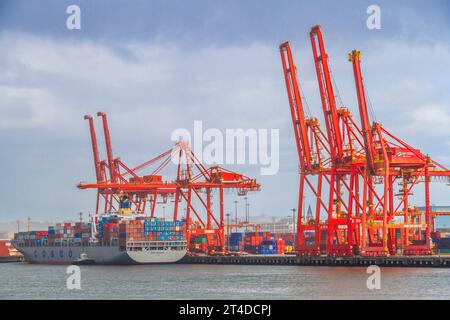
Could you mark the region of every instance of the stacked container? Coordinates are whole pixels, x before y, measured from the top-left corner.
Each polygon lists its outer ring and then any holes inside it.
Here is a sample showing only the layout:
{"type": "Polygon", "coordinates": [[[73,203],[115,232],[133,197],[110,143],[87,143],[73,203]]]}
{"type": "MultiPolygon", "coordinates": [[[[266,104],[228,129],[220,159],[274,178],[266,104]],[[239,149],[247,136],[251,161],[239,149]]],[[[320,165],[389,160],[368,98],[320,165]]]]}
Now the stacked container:
{"type": "Polygon", "coordinates": [[[450,253],[450,238],[446,238],[448,237],[444,238],[439,238],[437,243],[437,247],[438,253],[450,253]]]}
{"type": "Polygon", "coordinates": [[[266,240],[271,240],[272,238],[270,232],[247,232],[245,236],[243,241],[244,243],[244,250],[247,252],[255,254],[260,254],[262,249],[261,244],[266,240]]]}
{"type": "Polygon", "coordinates": [[[243,237],[243,233],[242,233],[234,232],[236,233],[231,233],[228,240],[228,249],[229,251],[238,252],[243,250],[243,241],[242,243],[243,237]]]}
{"type": "Polygon", "coordinates": [[[220,241],[219,236],[215,233],[209,233],[211,234],[206,234],[207,242],[208,246],[208,250],[213,251],[211,250],[218,251],[220,250],[220,241]]]}
{"type": "Polygon", "coordinates": [[[49,245],[57,245],[61,244],[62,240],[67,240],[72,241],[77,244],[87,244],[91,236],[91,224],[89,223],[77,222],[79,223],[59,223],[54,226],[48,226],[48,241],[49,245]]]}
{"type": "Polygon", "coordinates": [[[275,254],[276,252],[276,240],[264,240],[261,244],[260,249],[260,253],[263,254],[275,254]]]}
{"type": "Polygon", "coordinates": [[[21,232],[17,233],[14,235],[14,239],[17,240],[23,241],[26,247],[27,246],[42,246],[44,239],[45,241],[48,237],[48,232],[46,231],[31,231],[29,232],[21,232]]]}
{"type": "Polygon", "coordinates": [[[181,241],[185,239],[185,223],[178,220],[173,221],[156,218],[141,218],[143,219],[126,220],[119,223],[119,245],[124,246],[127,241],[181,241]]]}
{"type": "Polygon", "coordinates": [[[184,224],[180,221],[173,221],[163,220],[156,218],[152,218],[144,220],[144,236],[154,239],[158,241],[179,241],[184,239],[184,224]]]}
{"type": "Polygon", "coordinates": [[[144,236],[144,230],[142,220],[128,220],[119,224],[119,245],[121,246],[125,246],[127,241],[144,241],[145,237],[144,236]]]}
{"type": "Polygon", "coordinates": [[[191,237],[190,244],[190,251],[198,253],[206,253],[207,249],[207,242],[206,235],[197,235],[199,236],[195,236],[191,237]]]}
{"type": "Polygon", "coordinates": [[[288,233],[277,233],[273,235],[275,239],[283,239],[285,243],[286,246],[294,246],[295,244],[295,239],[296,235],[294,233],[290,232],[288,233]]]}
{"type": "Polygon", "coordinates": [[[101,242],[105,244],[109,244],[112,240],[120,238],[119,237],[119,218],[115,216],[103,216],[101,220],[98,223],[98,229],[97,227],[98,234],[98,238],[101,242]]]}
{"type": "Polygon", "coordinates": [[[279,254],[284,254],[286,250],[285,247],[285,241],[282,239],[278,239],[276,242],[276,253],[279,254]]]}
{"type": "Polygon", "coordinates": [[[78,222],[79,223],[75,223],[74,230],[74,232],[75,242],[79,243],[86,244],[88,243],[91,237],[91,225],[90,223],[78,222]]]}
{"type": "MultiPolygon", "coordinates": [[[[127,241],[181,241],[185,239],[185,221],[176,221],[153,218],[138,218],[130,220],[122,220],[117,216],[103,216],[98,223],[97,227],[98,233],[98,240],[104,245],[109,245],[115,240],[119,240],[120,245],[125,245],[127,241]]],[[[15,234],[15,240],[22,240],[26,246],[41,246],[44,240],[48,240],[48,245],[60,245],[63,240],[67,241],[76,245],[87,245],[92,237],[91,224],[89,223],[77,222],[79,223],[59,223],[54,226],[49,226],[47,231],[42,231],[20,232],[15,234]]]]}
{"type": "Polygon", "coordinates": [[[284,254],[285,252],[285,245],[284,240],[280,239],[276,240],[274,239],[270,239],[272,240],[264,240],[261,245],[260,248],[260,253],[263,254],[284,254]]]}

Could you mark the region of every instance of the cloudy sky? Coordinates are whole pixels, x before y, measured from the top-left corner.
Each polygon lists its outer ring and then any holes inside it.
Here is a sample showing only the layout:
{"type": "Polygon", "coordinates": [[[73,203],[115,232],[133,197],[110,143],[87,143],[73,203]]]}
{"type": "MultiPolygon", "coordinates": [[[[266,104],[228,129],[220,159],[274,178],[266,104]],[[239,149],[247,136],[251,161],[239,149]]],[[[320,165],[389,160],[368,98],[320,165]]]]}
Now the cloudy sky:
{"type": "MultiPolygon", "coordinates": [[[[345,57],[354,47],[363,51],[363,72],[377,120],[392,132],[444,164],[450,165],[450,5],[447,1],[205,1],[76,1],[51,0],[43,1],[1,0],[0,6],[0,168],[2,175],[0,186],[0,222],[30,216],[37,220],[74,218],[78,211],[93,211],[95,195],[90,191],[80,191],[75,187],[78,182],[94,180],[94,176],[88,132],[83,116],[101,110],[108,113],[115,154],[132,167],[169,148],[173,144],[169,137],[175,128],[192,129],[194,120],[202,120],[205,128],[280,129],[280,172],[274,176],[260,176],[258,165],[230,166],[260,180],[263,190],[250,198],[252,215],[287,216],[296,204],[298,179],[296,155],[278,48],[281,42],[288,40],[292,43],[302,85],[312,114],[320,118],[320,103],[308,34],[311,25],[322,24],[332,69],[344,104],[356,112],[356,101],[351,66],[345,57]],[[370,30],[366,28],[367,6],[377,4],[381,7],[382,30],[370,30]],[[72,3],[81,7],[81,30],[68,30],[66,9],[72,3]]],[[[448,186],[439,184],[433,187],[432,202],[441,205],[450,204],[448,186]]],[[[228,195],[226,211],[233,211],[233,196],[228,195]]],[[[414,201],[419,205],[423,202],[420,192],[414,201]]],[[[243,212],[243,201],[239,200],[239,210],[243,212]]]]}

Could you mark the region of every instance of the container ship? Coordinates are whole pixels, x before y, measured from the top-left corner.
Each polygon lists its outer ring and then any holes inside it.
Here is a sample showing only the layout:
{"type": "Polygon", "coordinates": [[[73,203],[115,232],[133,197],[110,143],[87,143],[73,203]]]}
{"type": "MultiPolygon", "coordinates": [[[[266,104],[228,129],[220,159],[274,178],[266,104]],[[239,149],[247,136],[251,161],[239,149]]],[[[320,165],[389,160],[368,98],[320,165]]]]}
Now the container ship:
{"type": "Polygon", "coordinates": [[[90,222],[77,222],[59,223],[53,226],[49,226],[47,231],[37,231],[19,232],[15,234],[12,244],[24,256],[26,261],[30,263],[51,264],[138,264],[175,263],[184,257],[186,253],[186,221],[127,215],[110,214],[97,219],[92,218],[90,222]]]}

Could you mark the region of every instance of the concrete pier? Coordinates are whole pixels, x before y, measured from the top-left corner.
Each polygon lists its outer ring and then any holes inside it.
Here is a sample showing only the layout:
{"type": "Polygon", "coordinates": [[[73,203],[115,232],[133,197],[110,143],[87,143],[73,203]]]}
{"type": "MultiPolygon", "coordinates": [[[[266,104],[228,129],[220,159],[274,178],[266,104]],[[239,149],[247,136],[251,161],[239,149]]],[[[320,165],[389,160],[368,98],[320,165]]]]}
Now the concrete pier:
{"type": "Polygon", "coordinates": [[[380,257],[329,257],[325,256],[311,257],[305,257],[285,255],[250,255],[246,256],[187,256],[178,263],[187,264],[218,264],[241,265],[290,265],[313,266],[346,266],[350,267],[376,265],[386,267],[425,267],[446,268],[450,267],[450,255],[442,256],[402,256],[380,257]]]}

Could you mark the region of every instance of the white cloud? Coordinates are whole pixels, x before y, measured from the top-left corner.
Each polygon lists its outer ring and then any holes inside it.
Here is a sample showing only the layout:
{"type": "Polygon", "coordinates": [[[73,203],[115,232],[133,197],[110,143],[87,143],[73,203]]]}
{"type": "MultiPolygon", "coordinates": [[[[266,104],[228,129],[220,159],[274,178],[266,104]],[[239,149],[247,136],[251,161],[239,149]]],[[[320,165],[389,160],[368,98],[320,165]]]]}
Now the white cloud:
{"type": "MultiPolygon", "coordinates": [[[[146,42],[119,43],[112,47],[105,43],[80,40],[56,40],[25,34],[0,33],[0,46],[7,49],[0,51],[0,127],[4,136],[10,134],[9,128],[26,128],[32,133],[45,128],[54,139],[48,144],[42,140],[42,152],[51,153],[60,147],[54,140],[61,136],[61,144],[70,147],[75,143],[86,153],[59,154],[59,158],[45,158],[47,166],[77,167],[76,179],[83,180],[92,172],[88,137],[83,115],[101,110],[108,112],[115,154],[132,166],[169,147],[171,131],[177,128],[192,128],[194,120],[203,120],[206,128],[280,128],[280,175],[264,179],[264,191],[255,197],[254,212],[280,213],[287,212],[295,203],[297,184],[297,163],[289,110],[277,45],[261,43],[229,47],[208,46],[187,48],[146,42]],[[290,194],[266,195],[279,192],[281,184],[290,194]],[[275,198],[282,203],[273,203],[275,198]]],[[[419,145],[428,137],[444,137],[450,133],[449,81],[446,75],[450,74],[450,51],[448,47],[398,42],[365,43],[366,52],[363,58],[363,71],[377,116],[387,129],[413,145],[419,145]]],[[[321,118],[321,106],[307,34],[294,52],[299,72],[299,77],[313,115],[321,118]]],[[[334,46],[330,40],[328,44],[334,74],[345,102],[350,104],[352,111],[357,110],[351,64],[347,62],[346,55],[353,47],[334,46]]],[[[53,175],[35,169],[32,173],[35,180],[48,181],[48,186],[65,185],[64,208],[91,210],[92,202],[80,203],[79,193],[73,186],[73,176],[65,177],[62,171],[53,175]]],[[[31,178],[11,169],[11,176],[6,177],[5,185],[14,182],[18,191],[26,188],[31,178]]],[[[59,206],[54,203],[44,203],[39,207],[27,207],[24,203],[16,209],[25,212],[32,209],[37,215],[54,216],[47,208],[59,206]]],[[[437,140],[426,145],[427,152],[444,160],[448,153],[437,140]]],[[[43,165],[40,159],[32,164],[37,167],[43,165]]],[[[15,158],[14,153],[5,156],[15,158]]]]}
{"type": "MultiPolygon", "coordinates": [[[[164,53],[156,48],[150,48],[143,54],[139,51],[141,60],[126,59],[109,47],[88,41],[74,41],[64,40],[60,41],[26,34],[16,33],[12,34],[2,33],[0,40],[0,46],[9,48],[3,54],[5,60],[15,67],[21,67],[28,71],[44,75],[60,77],[66,80],[83,81],[97,85],[102,85],[114,87],[122,87],[130,81],[135,82],[146,82],[149,86],[152,82],[161,81],[170,66],[167,62],[157,58],[164,53]],[[155,50],[152,54],[150,50],[155,50]]],[[[130,44],[130,50],[137,49],[130,44]]]]}
{"type": "MultiPolygon", "coordinates": [[[[99,110],[106,111],[112,115],[120,115],[122,123],[133,123],[134,134],[124,129],[120,133],[126,138],[148,135],[166,135],[169,140],[169,129],[192,124],[194,120],[203,119],[209,126],[270,127],[266,120],[267,116],[260,110],[274,110],[284,106],[285,101],[281,71],[276,48],[257,43],[241,47],[201,47],[188,49],[152,43],[132,42],[117,45],[113,48],[106,44],[82,40],[58,40],[27,34],[2,32],[0,36],[0,46],[9,49],[0,52],[0,83],[28,93],[27,104],[35,106],[32,112],[47,115],[48,128],[57,128],[60,134],[76,135],[84,113],[94,113],[99,110]],[[49,110],[58,111],[58,117],[50,117],[49,110]],[[149,122],[159,124],[149,126],[149,122]]],[[[8,109],[2,108],[10,115],[3,119],[3,127],[20,125],[12,115],[24,107],[9,103],[8,109]]],[[[21,125],[29,127],[30,123],[44,125],[37,115],[32,121],[24,121],[21,125]]],[[[288,119],[277,118],[276,127],[281,121],[289,125],[288,119]]]]}
{"type": "Polygon", "coordinates": [[[368,44],[366,53],[363,57],[363,72],[375,106],[380,112],[380,117],[391,118],[400,115],[404,112],[409,112],[427,105],[446,104],[450,96],[447,89],[450,81],[447,76],[450,72],[450,46],[445,44],[432,44],[421,42],[410,43],[394,39],[392,41],[376,42],[368,44]]]}
{"type": "Polygon", "coordinates": [[[44,90],[36,89],[14,87],[0,86],[0,114],[2,115],[0,118],[0,128],[38,128],[46,125],[52,121],[55,117],[56,109],[53,96],[44,90]]]}
{"type": "MultiPolygon", "coordinates": [[[[5,185],[14,185],[14,190],[30,190],[29,181],[45,181],[47,185],[41,185],[43,192],[51,192],[51,186],[59,185],[60,200],[50,203],[30,192],[28,202],[20,202],[17,194],[12,201],[22,203],[8,214],[19,214],[33,210],[35,216],[52,217],[62,215],[48,208],[61,208],[86,211],[92,210],[92,199],[73,187],[76,182],[93,176],[87,127],[82,115],[102,110],[108,113],[115,155],[131,166],[139,164],[171,146],[170,135],[175,128],[191,128],[195,120],[203,120],[206,128],[284,128],[291,131],[289,113],[277,48],[257,43],[240,47],[216,47],[182,48],[151,43],[123,43],[112,48],[106,44],[80,40],[55,40],[27,34],[16,34],[1,33],[0,46],[8,49],[0,52],[0,109],[3,114],[0,123],[3,139],[12,145],[19,139],[21,157],[10,151],[3,160],[9,173],[4,179],[5,185]],[[34,170],[26,176],[21,168],[30,168],[29,162],[34,170]],[[28,131],[12,132],[10,128],[24,128],[28,131]],[[28,138],[38,136],[31,147],[28,138]],[[63,168],[77,168],[76,172],[63,168]]],[[[102,134],[99,125],[97,131],[100,147],[103,152],[102,134]]],[[[257,205],[267,209],[270,201],[267,197],[257,205]]],[[[294,157],[291,164],[297,165],[294,157]]],[[[291,184],[296,185],[295,176],[291,184]]]]}
{"type": "Polygon", "coordinates": [[[429,137],[442,137],[447,138],[450,134],[450,107],[439,105],[425,105],[417,108],[406,114],[405,115],[405,128],[409,132],[418,135],[425,135],[429,137]]]}

